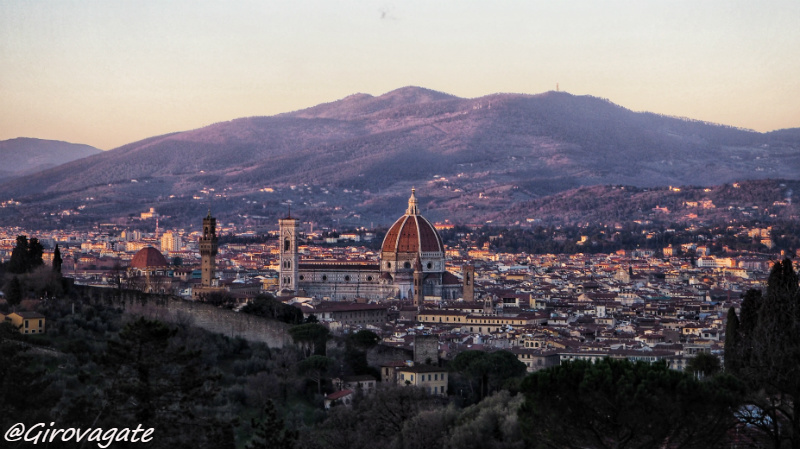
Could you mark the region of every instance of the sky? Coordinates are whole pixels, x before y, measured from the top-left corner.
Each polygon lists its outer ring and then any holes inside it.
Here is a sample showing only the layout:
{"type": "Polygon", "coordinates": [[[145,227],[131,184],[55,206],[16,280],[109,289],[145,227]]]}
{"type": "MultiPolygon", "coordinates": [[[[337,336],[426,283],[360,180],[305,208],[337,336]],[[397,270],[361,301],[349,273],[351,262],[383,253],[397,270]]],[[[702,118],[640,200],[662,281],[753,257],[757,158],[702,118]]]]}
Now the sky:
{"type": "Polygon", "coordinates": [[[0,139],[32,137],[88,144],[106,150],[156,135],[192,129],[241,117],[273,115],[333,101],[358,92],[378,95],[412,84],[468,98],[503,92],[535,94],[559,88],[572,94],[602,97],[630,109],[691,118],[764,132],[800,126],[800,8],[798,0],[629,0],[555,0],[251,1],[1,0],[0,5],[0,139]]]}

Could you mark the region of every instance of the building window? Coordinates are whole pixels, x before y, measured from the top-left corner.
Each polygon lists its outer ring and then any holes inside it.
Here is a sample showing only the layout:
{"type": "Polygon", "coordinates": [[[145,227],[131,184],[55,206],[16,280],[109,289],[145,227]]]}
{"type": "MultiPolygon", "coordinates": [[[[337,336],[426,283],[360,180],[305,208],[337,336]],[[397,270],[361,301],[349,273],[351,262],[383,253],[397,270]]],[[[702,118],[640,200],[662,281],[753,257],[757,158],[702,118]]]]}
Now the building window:
{"type": "Polygon", "coordinates": [[[299,278],[300,281],[303,281],[304,279],[304,275],[300,275],[299,278]]]}
{"type": "Polygon", "coordinates": [[[348,282],[350,281],[350,276],[348,275],[347,274],[344,278],[345,281],[348,282]]]}
{"type": "Polygon", "coordinates": [[[327,281],[327,275],[323,275],[322,278],[323,281],[327,281]]]}
{"type": "Polygon", "coordinates": [[[430,269],[432,268],[432,263],[430,262],[427,263],[427,268],[430,269]]]}
{"type": "Polygon", "coordinates": [[[371,275],[366,277],[367,281],[372,281],[373,279],[373,278],[371,275]]]}

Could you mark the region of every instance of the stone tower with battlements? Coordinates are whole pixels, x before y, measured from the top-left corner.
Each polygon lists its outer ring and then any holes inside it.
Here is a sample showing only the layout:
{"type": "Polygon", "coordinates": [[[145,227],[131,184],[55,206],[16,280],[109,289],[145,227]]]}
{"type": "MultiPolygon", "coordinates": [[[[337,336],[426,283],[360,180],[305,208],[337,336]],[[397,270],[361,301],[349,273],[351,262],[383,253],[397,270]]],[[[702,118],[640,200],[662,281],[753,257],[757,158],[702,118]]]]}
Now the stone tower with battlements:
{"type": "Polygon", "coordinates": [[[215,276],[215,260],[218,250],[218,238],[216,232],[216,220],[209,211],[207,217],[203,219],[203,233],[199,241],[199,248],[201,256],[201,287],[211,287],[215,276]]]}

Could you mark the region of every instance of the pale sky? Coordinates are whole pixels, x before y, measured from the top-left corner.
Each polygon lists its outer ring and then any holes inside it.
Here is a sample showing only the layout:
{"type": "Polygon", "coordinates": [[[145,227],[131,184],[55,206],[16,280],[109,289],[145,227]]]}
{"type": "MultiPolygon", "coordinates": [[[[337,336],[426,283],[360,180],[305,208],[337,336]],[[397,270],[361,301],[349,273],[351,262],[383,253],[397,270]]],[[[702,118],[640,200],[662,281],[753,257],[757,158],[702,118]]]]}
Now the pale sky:
{"type": "Polygon", "coordinates": [[[333,101],[358,92],[378,95],[411,84],[469,98],[500,92],[535,94],[559,88],[572,94],[600,96],[629,109],[686,117],[763,131],[800,126],[800,3],[796,0],[655,0],[605,1],[601,0],[363,1],[225,1],[185,0],[133,1],[1,0],[0,5],[0,138],[33,137],[89,144],[105,150],[151,136],[196,128],[241,117],[271,115],[333,101]]]}

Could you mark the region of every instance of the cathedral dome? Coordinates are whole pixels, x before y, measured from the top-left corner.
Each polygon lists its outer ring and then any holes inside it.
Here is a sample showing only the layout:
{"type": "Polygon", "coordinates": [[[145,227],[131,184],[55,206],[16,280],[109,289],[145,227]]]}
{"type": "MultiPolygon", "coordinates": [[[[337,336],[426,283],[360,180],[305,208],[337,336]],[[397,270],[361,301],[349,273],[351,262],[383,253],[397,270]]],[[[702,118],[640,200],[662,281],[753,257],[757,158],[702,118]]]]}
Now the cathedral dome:
{"type": "Polygon", "coordinates": [[[130,268],[143,269],[158,267],[165,267],[169,265],[164,256],[156,249],[152,247],[145,247],[136,253],[131,261],[130,268]]]}
{"type": "Polygon", "coordinates": [[[408,209],[405,215],[401,217],[392,225],[383,241],[382,252],[387,253],[444,253],[444,247],[441,238],[435,228],[429,221],[419,214],[418,203],[413,188],[408,209]]]}

